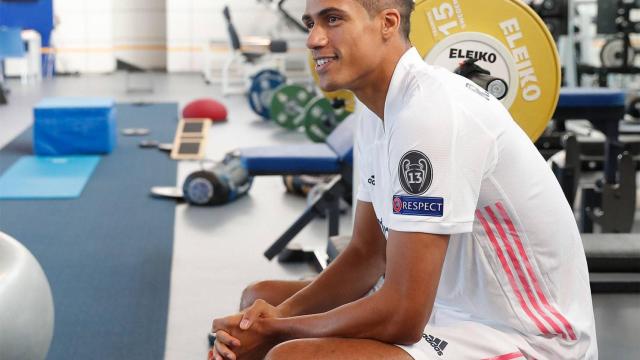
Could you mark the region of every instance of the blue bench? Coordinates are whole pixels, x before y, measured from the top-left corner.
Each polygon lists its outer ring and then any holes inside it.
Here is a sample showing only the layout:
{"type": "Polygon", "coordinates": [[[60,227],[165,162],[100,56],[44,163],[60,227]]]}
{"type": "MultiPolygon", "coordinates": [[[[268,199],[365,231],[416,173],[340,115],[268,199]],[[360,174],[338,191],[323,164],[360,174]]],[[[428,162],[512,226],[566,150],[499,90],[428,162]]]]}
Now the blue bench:
{"type": "Polygon", "coordinates": [[[242,148],[239,152],[242,162],[251,175],[290,175],[313,174],[335,174],[350,175],[353,162],[353,152],[355,125],[355,117],[351,116],[344,120],[329,136],[323,144],[291,145],[242,148]]]}
{"type": "MultiPolygon", "coordinates": [[[[324,144],[316,144],[285,146],[254,147],[240,149],[237,154],[250,176],[266,175],[336,174],[336,176],[328,183],[315,201],[309,205],[303,214],[265,251],[264,255],[270,260],[279,255],[279,262],[309,261],[319,270],[327,266],[328,258],[311,251],[286,249],[290,241],[307,225],[316,217],[327,215],[329,226],[328,233],[329,237],[339,235],[340,198],[350,198],[352,190],[353,156],[356,117],[352,116],[344,120],[329,136],[324,144]]],[[[332,244],[328,242],[327,249],[331,248],[332,244]]]]}

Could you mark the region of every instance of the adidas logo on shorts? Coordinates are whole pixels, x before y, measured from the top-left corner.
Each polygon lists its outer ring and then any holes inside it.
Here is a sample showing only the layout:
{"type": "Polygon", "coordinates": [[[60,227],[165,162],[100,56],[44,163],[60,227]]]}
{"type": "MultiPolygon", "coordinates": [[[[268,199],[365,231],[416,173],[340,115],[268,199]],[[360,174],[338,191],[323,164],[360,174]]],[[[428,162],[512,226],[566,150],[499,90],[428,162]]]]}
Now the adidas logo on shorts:
{"type": "Polygon", "coordinates": [[[422,336],[426,342],[427,341],[430,344],[439,356],[442,356],[445,349],[448,344],[448,342],[435,337],[431,335],[423,334],[422,336]]]}

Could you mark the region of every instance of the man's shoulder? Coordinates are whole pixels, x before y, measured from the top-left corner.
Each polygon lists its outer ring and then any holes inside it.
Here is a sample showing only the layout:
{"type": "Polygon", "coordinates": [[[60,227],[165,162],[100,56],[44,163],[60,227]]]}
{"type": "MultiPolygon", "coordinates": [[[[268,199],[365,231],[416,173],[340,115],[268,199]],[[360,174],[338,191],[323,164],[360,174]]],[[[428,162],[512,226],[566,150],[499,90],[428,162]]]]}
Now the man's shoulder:
{"type": "MultiPolygon", "coordinates": [[[[395,100],[390,106],[390,110],[389,115],[395,119],[410,118],[412,119],[419,118],[423,119],[431,117],[452,116],[459,102],[458,96],[452,86],[447,81],[447,77],[437,74],[438,70],[426,64],[423,66],[417,66],[412,71],[407,73],[400,88],[400,93],[395,96],[395,100]]],[[[402,124],[407,122],[399,122],[397,125],[402,124]]]]}
{"type": "Polygon", "coordinates": [[[464,86],[458,76],[442,68],[432,66],[425,63],[413,65],[412,71],[407,73],[403,83],[401,99],[406,105],[420,108],[446,106],[453,104],[459,100],[459,92],[464,86]]]}

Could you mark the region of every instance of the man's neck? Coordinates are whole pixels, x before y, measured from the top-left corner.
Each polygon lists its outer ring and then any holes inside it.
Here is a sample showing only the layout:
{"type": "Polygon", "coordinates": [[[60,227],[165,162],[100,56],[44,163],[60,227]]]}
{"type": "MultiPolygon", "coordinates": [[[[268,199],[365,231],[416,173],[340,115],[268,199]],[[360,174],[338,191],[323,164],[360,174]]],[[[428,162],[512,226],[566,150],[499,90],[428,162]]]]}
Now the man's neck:
{"type": "Polygon", "coordinates": [[[386,100],[393,75],[398,64],[403,55],[411,48],[411,44],[403,43],[396,46],[393,46],[383,50],[388,54],[371,76],[367,78],[364,84],[353,90],[358,99],[370,110],[376,114],[384,122],[384,113],[386,100]]]}

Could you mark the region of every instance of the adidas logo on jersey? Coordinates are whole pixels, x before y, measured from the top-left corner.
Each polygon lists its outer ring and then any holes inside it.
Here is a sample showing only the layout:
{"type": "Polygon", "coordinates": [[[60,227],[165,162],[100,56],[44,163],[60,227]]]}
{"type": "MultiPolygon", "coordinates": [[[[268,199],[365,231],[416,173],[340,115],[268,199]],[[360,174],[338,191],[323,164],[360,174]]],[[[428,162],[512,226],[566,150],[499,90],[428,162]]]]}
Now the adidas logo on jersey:
{"type": "Polygon", "coordinates": [[[373,175],[368,179],[368,183],[373,186],[375,186],[375,175],[373,175]]]}
{"type": "Polygon", "coordinates": [[[422,336],[426,342],[427,341],[430,344],[439,356],[442,356],[445,349],[448,344],[448,342],[435,337],[431,335],[423,334],[422,336]]]}

